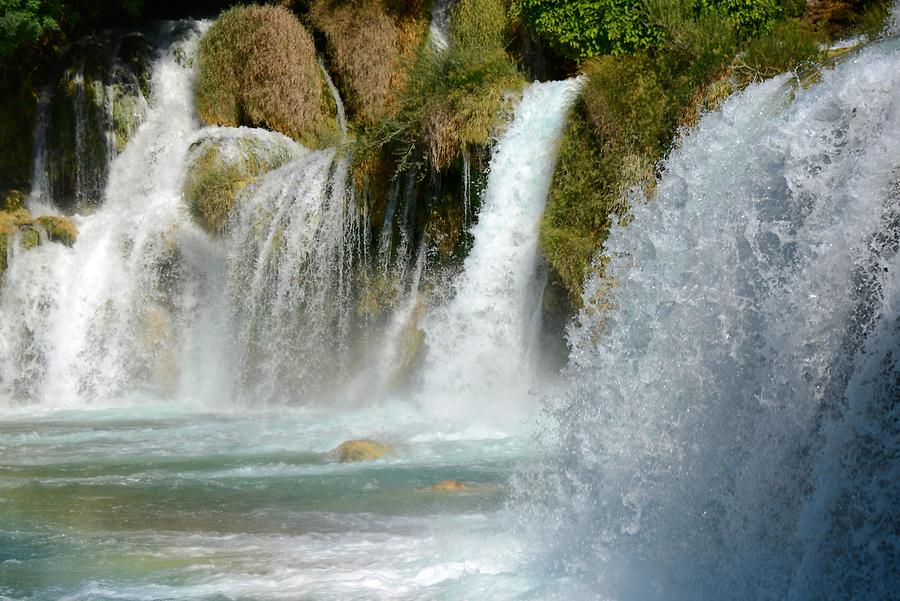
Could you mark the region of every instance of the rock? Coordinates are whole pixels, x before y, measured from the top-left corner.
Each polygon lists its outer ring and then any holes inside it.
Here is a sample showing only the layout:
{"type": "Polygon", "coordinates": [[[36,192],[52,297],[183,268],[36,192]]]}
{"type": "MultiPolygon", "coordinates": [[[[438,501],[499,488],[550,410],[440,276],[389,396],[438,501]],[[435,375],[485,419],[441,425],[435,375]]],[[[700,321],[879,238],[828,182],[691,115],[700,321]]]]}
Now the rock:
{"type": "Polygon", "coordinates": [[[71,247],[74,243],[77,237],[78,231],[71,219],[60,216],[42,216],[35,219],[34,223],[40,225],[46,231],[48,239],[53,242],[57,242],[71,247]]]}
{"type": "Polygon", "coordinates": [[[466,483],[453,479],[449,479],[434,484],[423,489],[422,492],[431,493],[495,493],[500,491],[500,487],[496,484],[478,483],[466,483]]]}
{"type": "Polygon", "coordinates": [[[340,462],[345,463],[363,461],[375,461],[391,451],[391,447],[383,443],[371,440],[359,439],[346,441],[342,443],[336,448],[332,452],[340,462]]]}
{"type": "Polygon", "coordinates": [[[40,229],[45,230],[49,241],[62,243],[68,246],[73,245],[78,233],[73,222],[69,218],[58,216],[42,216],[34,219],[26,208],[19,208],[9,211],[0,211],[0,275],[4,272],[7,267],[8,253],[10,246],[18,240],[18,248],[29,250],[41,244],[40,229]]]}
{"type": "Polygon", "coordinates": [[[450,479],[452,480],[445,480],[432,485],[424,489],[425,492],[468,492],[472,490],[472,487],[457,480],[450,479]]]}
{"type": "Polygon", "coordinates": [[[259,129],[247,128],[210,128],[202,138],[190,146],[190,160],[183,190],[184,197],[192,214],[200,226],[212,235],[224,232],[240,191],[255,181],[257,177],[277,168],[303,154],[305,149],[284,135],[259,129]]]}

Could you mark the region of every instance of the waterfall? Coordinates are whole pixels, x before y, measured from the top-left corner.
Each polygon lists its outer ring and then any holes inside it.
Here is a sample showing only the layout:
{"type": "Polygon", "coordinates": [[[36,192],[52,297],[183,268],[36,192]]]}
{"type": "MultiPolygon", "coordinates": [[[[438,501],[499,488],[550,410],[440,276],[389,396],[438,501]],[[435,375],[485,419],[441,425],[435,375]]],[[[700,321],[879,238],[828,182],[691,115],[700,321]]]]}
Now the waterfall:
{"type": "Polygon", "coordinates": [[[900,39],[874,43],[802,91],[788,74],[747,88],[687,132],[666,163],[653,200],[633,206],[634,222],[614,228],[603,252],[609,260],[604,277],[593,276],[586,285],[584,308],[568,332],[572,351],[568,391],[548,404],[556,445],[553,459],[539,471],[521,474],[517,487],[531,511],[524,524],[548,547],[539,563],[586,585],[585,598],[632,599],[883,599],[895,597],[900,580],[900,522],[895,515],[898,498],[898,302],[898,183],[900,172],[900,39]]]}
{"type": "Polygon", "coordinates": [[[461,273],[453,284],[449,302],[428,315],[423,325],[428,349],[425,370],[425,396],[438,411],[465,414],[464,403],[471,409],[487,404],[495,415],[509,417],[511,411],[523,408],[533,370],[531,362],[541,284],[537,268],[537,242],[538,228],[554,169],[557,146],[567,115],[567,110],[580,85],[579,79],[559,82],[535,83],[526,89],[510,126],[499,141],[490,164],[490,171],[477,224],[471,229],[475,240],[461,273]]]}
{"type": "MultiPolygon", "coordinates": [[[[198,126],[193,107],[193,73],[184,59],[195,51],[201,28],[193,22],[169,23],[164,33],[168,43],[153,64],[151,105],[140,128],[127,147],[110,164],[103,205],[92,215],[75,218],[80,232],[73,248],[48,243],[14,258],[4,277],[0,313],[18,318],[0,322],[0,355],[11,359],[0,364],[0,397],[10,400],[45,400],[61,406],[102,400],[144,390],[165,394],[176,386],[180,333],[183,320],[189,320],[194,310],[193,299],[202,274],[189,274],[183,260],[199,241],[199,232],[187,222],[181,199],[181,184],[188,143],[198,126]]],[[[40,210],[41,199],[31,198],[33,211],[40,210]]]]}
{"type": "Polygon", "coordinates": [[[61,67],[55,70],[39,101],[33,162],[32,206],[49,208],[53,206],[75,210],[88,209],[102,202],[110,163],[125,147],[147,115],[151,80],[148,66],[158,49],[154,41],[164,44],[170,32],[154,31],[149,37],[136,32],[109,31],[86,38],[68,48],[61,57],[61,67]]]}
{"type": "Polygon", "coordinates": [[[228,243],[230,250],[226,295],[233,310],[239,378],[239,396],[258,401],[313,401],[317,396],[335,390],[335,381],[345,377],[353,348],[349,337],[354,305],[354,257],[362,234],[358,211],[348,188],[349,161],[331,149],[310,153],[266,175],[242,197],[228,243]]]}
{"type": "Polygon", "coordinates": [[[455,0],[435,0],[431,6],[431,17],[429,27],[429,35],[432,45],[439,50],[446,50],[450,44],[449,34],[450,14],[452,8],[455,0]]]}

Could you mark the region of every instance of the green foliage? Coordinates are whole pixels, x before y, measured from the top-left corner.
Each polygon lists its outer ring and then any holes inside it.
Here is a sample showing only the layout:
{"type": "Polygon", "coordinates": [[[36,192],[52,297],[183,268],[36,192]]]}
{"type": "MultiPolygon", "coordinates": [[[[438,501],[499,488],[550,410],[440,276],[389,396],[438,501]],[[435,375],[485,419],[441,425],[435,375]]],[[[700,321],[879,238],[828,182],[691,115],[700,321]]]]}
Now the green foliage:
{"type": "Polygon", "coordinates": [[[449,165],[467,146],[488,144],[505,110],[512,108],[513,96],[509,93],[520,90],[524,84],[524,78],[506,50],[510,35],[506,7],[503,0],[460,0],[451,12],[450,35],[450,49],[439,51],[429,45],[422,48],[409,68],[406,86],[400,91],[397,113],[384,118],[363,133],[357,155],[364,155],[388,149],[398,161],[398,172],[424,156],[433,169],[440,170],[449,165]]]}
{"type": "Polygon", "coordinates": [[[67,3],[62,0],[0,0],[0,57],[5,57],[10,55],[19,47],[25,44],[39,42],[46,32],[58,29],[62,20],[66,17],[68,10],[67,3]]]}
{"type": "Polygon", "coordinates": [[[512,6],[514,12],[538,35],[563,54],[575,59],[583,59],[602,54],[619,54],[647,48],[659,48],[665,46],[677,32],[666,25],[681,24],[706,14],[714,13],[728,18],[717,22],[717,26],[752,33],[766,30],[771,22],[785,12],[780,0],[515,0],[512,6]]]}
{"type": "Polygon", "coordinates": [[[543,38],[564,55],[578,59],[609,52],[619,52],[652,45],[656,35],[643,17],[643,0],[516,0],[512,4],[513,13],[527,23],[537,35],[543,38]]]}
{"type": "Polygon", "coordinates": [[[666,155],[679,126],[692,124],[703,110],[709,110],[740,86],[793,68],[805,62],[821,58],[821,35],[797,18],[779,20],[762,27],[763,20],[770,18],[762,3],[753,4],[762,12],[748,13],[737,20],[734,13],[752,4],[728,3],[725,10],[697,9],[691,0],[647,0],[647,20],[660,37],[656,47],[613,56],[601,56],[582,63],[588,79],[565,132],[541,230],[541,247],[577,305],[581,302],[581,285],[608,234],[610,214],[627,218],[626,193],[635,186],[649,192],[655,181],[652,166],[666,155]]]}
{"type": "Polygon", "coordinates": [[[283,133],[311,147],[321,147],[334,140],[337,128],[329,103],[330,98],[318,65],[312,38],[293,14],[282,6],[236,6],[222,13],[201,40],[198,56],[198,76],[196,98],[198,111],[205,122],[218,125],[262,127],[283,133]]]}
{"type": "Polygon", "coordinates": [[[22,46],[38,44],[50,32],[58,31],[68,24],[70,26],[85,22],[89,25],[102,20],[105,13],[122,11],[133,18],[140,13],[143,5],[143,0],[107,0],[99,2],[92,2],[84,0],[0,0],[0,59],[9,57],[22,46]]]}

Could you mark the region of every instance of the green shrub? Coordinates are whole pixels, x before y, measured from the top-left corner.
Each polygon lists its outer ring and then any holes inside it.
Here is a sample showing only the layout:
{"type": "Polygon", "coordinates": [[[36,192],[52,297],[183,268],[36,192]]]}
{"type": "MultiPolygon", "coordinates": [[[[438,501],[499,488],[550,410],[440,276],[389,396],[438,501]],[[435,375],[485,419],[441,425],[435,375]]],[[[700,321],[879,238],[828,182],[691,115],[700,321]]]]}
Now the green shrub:
{"type": "Polygon", "coordinates": [[[198,53],[199,69],[196,96],[198,111],[206,123],[220,125],[262,127],[283,133],[310,147],[321,147],[336,139],[336,125],[330,105],[330,98],[318,65],[312,38],[292,13],[280,6],[251,6],[234,7],[222,13],[202,39],[198,53]]]}
{"type": "Polygon", "coordinates": [[[702,15],[712,13],[727,17],[727,21],[719,21],[717,26],[753,34],[766,30],[771,22],[785,12],[783,3],[778,0],[513,0],[513,11],[539,36],[564,55],[580,60],[601,54],[615,54],[665,46],[673,30],[665,24],[681,26],[702,15]]]}

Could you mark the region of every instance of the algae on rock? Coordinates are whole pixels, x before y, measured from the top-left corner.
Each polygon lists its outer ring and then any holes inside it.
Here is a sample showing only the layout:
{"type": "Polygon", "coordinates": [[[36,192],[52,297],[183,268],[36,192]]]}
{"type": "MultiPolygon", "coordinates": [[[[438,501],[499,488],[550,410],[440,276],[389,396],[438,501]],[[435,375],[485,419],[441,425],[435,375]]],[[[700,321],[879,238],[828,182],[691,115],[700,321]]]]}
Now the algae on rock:
{"type": "Polygon", "coordinates": [[[190,160],[183,190],[185,199],[192,214],[199,224],[210,234],[221,234],[225,229],[239,193],[259,176],[277,168],[305,153],[303,148],[286,136],[264,130],[245,128],[210,128],[190,147],[190,160]]]}

